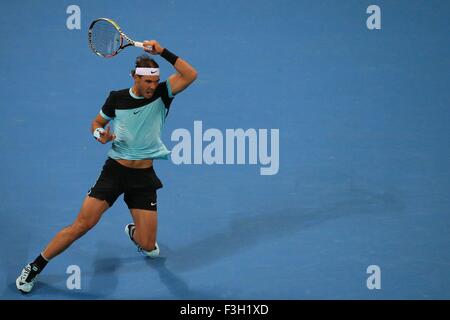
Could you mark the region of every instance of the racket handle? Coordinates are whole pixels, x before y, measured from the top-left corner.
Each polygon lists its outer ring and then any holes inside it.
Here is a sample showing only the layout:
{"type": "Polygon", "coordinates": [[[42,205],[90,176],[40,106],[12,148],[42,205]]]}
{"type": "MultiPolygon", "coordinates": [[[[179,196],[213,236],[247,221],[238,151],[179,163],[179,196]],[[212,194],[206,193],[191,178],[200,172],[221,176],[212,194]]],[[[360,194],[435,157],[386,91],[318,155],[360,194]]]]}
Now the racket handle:
{"type": "Polygon", "coordinates": [[[146,48],[151,50],[152,52],[153,50],[153,46],[143,46],[145,45],[141,42],[134,42],[134,46],[145,49],[146,48]]]}

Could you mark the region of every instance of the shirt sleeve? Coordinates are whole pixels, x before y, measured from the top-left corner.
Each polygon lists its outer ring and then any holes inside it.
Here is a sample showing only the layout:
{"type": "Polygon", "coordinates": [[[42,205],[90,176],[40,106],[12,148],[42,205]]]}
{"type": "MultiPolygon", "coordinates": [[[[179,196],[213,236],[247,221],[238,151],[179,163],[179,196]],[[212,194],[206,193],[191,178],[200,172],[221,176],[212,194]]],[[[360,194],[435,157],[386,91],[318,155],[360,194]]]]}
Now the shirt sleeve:
{"type": "Polygon", "coordinates": [[[160,84],[161,94],[162,101],[163,101],[166,108],[169,109],[171,103],[174,98],[174,96],[172,93],[172,91],[169,80],[166,80],[160,84]]]}
{"type": "Polygon", "coordinates": [[[111,91],[103,106],[100,111],[100,114],[104,119],[108,120],[112,120],[115,116],[114,97],[114,91],[111,91]]]}

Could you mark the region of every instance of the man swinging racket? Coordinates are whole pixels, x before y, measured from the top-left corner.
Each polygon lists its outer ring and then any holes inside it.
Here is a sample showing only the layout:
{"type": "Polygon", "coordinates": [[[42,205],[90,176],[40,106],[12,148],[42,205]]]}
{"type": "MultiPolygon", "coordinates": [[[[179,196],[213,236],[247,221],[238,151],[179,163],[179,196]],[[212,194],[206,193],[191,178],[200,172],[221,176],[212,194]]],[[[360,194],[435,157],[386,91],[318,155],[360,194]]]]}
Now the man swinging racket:
{"type": "Polygon", "coordinates": [[[157,229],[157,189],[163,187],[153,168],[153,159],[167,159],[170,153],[161,140],[161,131],[174,96],[188,87],[197,77],[197,71],[188,63],[160,45],[156,40],[144,41],[144,50],[154,55],[159,55],[173,65],[177,72],[169,77],[166,81],[160,83],[160,70],[158,64],[146,54],[137,57],[135,67],[132,73],[134,83],[131,88],[111,92],[105,103],[92,123],[92,133],[96,140],[103,144],[112,141],[112,147],[108,153],[108,157],[94,186],[90,189],[74,222],[60,231],[56,235],[34,261],[25,266],[16,281],[17,289],[26,294],[31,291],[38,275],[52,258],[60,254],[89,230],[94,227],[106,210],[111,207],[120,195],[124,193],[124,200],[131,212],[133,222],[125,226],[125,232],[142,253],[150,257],[158,257],[159,247],[156,241],[157,229]],[[111,120],[114,124],[114,133],[110,131],[110,127],[105,128],[111,120]]]}

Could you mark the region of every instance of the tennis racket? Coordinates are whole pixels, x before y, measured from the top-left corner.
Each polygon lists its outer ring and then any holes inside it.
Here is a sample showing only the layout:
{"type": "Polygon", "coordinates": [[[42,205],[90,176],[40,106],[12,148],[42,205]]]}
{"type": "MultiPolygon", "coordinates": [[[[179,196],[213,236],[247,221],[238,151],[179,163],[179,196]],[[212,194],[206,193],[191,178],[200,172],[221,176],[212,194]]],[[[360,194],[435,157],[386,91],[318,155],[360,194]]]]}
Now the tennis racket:
{"type": "Polygon", "coordinates": [[[144,48],[143,43],[135,41],[130,38],[124,33],[116,22],[108,18],[98,18],[91,23],[88,34],[89,45],[95,54],[105,58],[110,58],[118,54],[120,51],[129,46],[133,46],[141,48],[144,48]]]}

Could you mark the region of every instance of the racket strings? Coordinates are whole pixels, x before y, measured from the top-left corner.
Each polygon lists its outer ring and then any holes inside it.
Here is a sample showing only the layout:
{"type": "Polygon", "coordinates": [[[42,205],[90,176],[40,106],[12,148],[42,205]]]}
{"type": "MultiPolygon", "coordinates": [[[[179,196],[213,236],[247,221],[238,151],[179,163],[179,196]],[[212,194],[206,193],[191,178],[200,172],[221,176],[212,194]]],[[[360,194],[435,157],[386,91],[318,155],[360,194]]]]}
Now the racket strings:
{"type": "Polygon", "coordinates": [[[93,50],[106,57],[115,55],[120,48],[123,42],[122,36],[118,30],[110,23],[103,20],[99,20],[93,25],[91,29],[91,33],[90,44],[93,50]]]}

